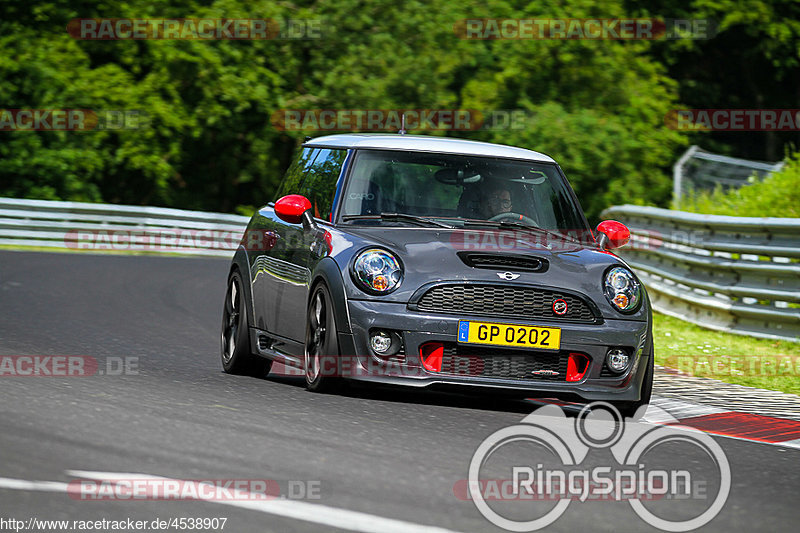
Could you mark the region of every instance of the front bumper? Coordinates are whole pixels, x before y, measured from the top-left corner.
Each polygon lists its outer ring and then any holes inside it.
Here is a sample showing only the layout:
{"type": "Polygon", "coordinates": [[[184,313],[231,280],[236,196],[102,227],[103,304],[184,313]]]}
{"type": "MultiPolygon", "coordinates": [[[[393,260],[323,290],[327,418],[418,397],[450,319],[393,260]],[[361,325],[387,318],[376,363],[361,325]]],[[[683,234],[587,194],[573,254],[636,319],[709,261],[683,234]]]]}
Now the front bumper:
{"type": "MultiPolygon", "coordinates": [[[[339,332],[340,351],[350,362],[343,375],[355,380],[416,387],[442,388],[463,387],[530,397],[544,397],[583,401],[637,401],[652,351],[647,322],[621,319],[606,319],[600,324],[582,324],[543,320],[488,319],[484,317],[430,314],[409,310],[405,304],[357,300],[348,300],[347,305],[352,332],[339,332]],[[510,379],[494,377],[450,374],[432,372],[424,368],[420,356],[420,346],[427,342],[457,343],[458,322],[465,319],[561,328],[561,352],[578,352],[590,357],[589,365],[581,380],[572,382],[535,379],[510,379]],[[404,357],[385,360],[375,355],[369,347],[369,331],[376,328],[401,332],[404,344],[404,357]],[[618,376],[603,369],[606,353],[611,347],[626,347],[634,357],[627,370],[618,376]]],[[[492,346],[480,346],[475,348],[491,354],[492,346]]],[[[528,354],[542,353],[534,351],[519,351],[528,354]]]]}

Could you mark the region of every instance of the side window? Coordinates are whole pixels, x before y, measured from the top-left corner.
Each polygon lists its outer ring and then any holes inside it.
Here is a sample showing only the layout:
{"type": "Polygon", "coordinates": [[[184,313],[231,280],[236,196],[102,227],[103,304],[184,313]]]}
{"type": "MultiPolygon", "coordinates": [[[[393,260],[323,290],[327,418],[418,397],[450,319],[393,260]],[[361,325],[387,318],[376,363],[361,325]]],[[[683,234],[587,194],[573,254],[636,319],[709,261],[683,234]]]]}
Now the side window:
{"type": "Polygon", "coordinates": [[[288,194],[302,194],[300,191],[307,170],[312,164],[320,149],[304,148],[300,154],[295,159],[288,169],[285,175],[282,183],[278,190],[276,200],[288,194]]]}
{"type": "Polygon", "coordinates": [[[306,167],[306,176],[298,192],[310,200],[314,216],[321,219],[330,220],[331,210],[337,183],[346,155],[346,150],[338,149],[316,149],[318,153],[310,166],[306,167]]]}

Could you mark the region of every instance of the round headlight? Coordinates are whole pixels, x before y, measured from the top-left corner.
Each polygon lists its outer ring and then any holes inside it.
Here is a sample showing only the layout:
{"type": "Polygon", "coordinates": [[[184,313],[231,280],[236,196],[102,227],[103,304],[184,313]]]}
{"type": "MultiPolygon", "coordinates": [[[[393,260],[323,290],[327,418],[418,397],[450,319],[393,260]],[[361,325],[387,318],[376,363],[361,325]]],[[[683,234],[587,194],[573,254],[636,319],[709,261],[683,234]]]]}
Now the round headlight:
{"type": "Polygon", "coordinates": [[[369,249],[360,253],[356,259],[353,269],[354,277],[365,291],[375,293],[386,294],[396,289],[402,281],[402,268],[396,257],[387,251],[380,249],[369,249]]]}
{"type": "Polygon", "coordinates": [[[622,312],[632,312],[638,307],[641,297],[641,288],[639,283],[634,276],[628,269],[621,267],[614,267],[606,273],[604,284],[604,292],[610,303],[617,309],[622,312]]]}

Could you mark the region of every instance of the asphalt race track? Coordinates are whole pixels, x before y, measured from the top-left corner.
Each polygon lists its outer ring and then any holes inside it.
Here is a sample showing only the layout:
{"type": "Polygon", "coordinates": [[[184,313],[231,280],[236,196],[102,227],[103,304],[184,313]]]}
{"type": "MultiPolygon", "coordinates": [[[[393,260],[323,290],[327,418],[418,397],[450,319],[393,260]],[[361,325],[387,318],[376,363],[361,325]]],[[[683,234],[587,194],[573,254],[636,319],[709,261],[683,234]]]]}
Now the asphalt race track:
{"type": "MultiPolygon", "coordinates": [[[[0,517],[22,520],[166,520],[183,517],[227,518],[224,531],[239,532],[344,530],[377,531],[502,531],[482,516],[472,501],[458,498],[453,488],[466,477],[471,457],[483,439],[498,429],[517,423],[535,407],[529,402],[399,391],[354,389],[339,397],[306,392],[299,378],[277,376],[261,379],[224,375],[219,362],[219,328],[228,261],[219,259],[0,251],[0,356],[89,356],[99,363],[98,373],[85,377],[0,377],[0,517]],[[182,480],[273,480],[287,498],[267,501],[86,501],[68,493],[69,483],[79,479],[108,479],[114,476],[133,480],[153,476],[182,480]]],[[[797,503],[800,474],[800,449],[713,436],[729,460],[732,478],[728,502],[703,531],[796,531],[800,512],[797,503]]],[[[637,516],[626,502],[574,502],[547,531],[658,531],[637,516]]],[[[713,478],[710,465],[666,446],[650,459],[671,468],[683,468],[713,478]]],[[[607,465],[609,456],[600,452],[590,455],[584,465],[607,465]]],[[[528,465],[544,460],[523,449],[513,451],[528,465]]],[[[690,511],[703,503],[687,500],[677,513],[690,511]]],[[[550,426],[572,424],[573,420],[551,417],[550,426]]]]}

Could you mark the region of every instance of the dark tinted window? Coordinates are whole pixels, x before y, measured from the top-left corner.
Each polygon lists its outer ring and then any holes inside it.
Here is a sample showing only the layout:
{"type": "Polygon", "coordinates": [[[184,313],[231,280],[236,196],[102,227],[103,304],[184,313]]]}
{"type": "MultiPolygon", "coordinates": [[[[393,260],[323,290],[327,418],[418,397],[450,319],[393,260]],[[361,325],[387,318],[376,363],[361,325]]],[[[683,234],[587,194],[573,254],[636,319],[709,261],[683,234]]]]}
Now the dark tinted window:
{"type": "Polygon", "coordinates": [[[342,197],[342,215],[377,215],[383,213],[400,213],[437,218],[457,225],[459,219],[497,221],[505,220],[518,222],[543,229],[588,234],[579,206],[574,202],[567,184],[554,164],[531,161],[502,159],[476,156],[373,150],[359,150],[342,197]]]}
{"type": "Polygon", "coordinates": [[[306,173],[307,168],[311,166],[318,151],[310,148],[303,148],[299,155],[295,158],[285,174],[283,182],[279,188],[276,200],[284,196],[291,194],[299,194],[300,188],[306,173]]]}
{"type": "Polygon", "coordinates": [[[331,209],[338,180],[346,154],[346,150],[336,149],[315,149],[315,156],[311,165],[306,167],[305,178],[298,193],[308,198],[311,202],[314,216],[326,220],[330,220],[331,209]]]}

